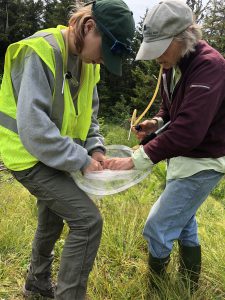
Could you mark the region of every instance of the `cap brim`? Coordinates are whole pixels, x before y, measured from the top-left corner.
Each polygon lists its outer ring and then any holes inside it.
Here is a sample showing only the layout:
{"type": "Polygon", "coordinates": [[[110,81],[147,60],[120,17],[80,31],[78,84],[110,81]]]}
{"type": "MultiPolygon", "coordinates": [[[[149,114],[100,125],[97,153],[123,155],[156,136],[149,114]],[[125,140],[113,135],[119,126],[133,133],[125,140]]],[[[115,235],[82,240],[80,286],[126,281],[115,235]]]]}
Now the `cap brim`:
{"type": "Polygon", "coordinates": [[[111,51],[110,47],[106,41],[104,40],[104,36],[102,39],[102,54],[105,67],[109,70],[108,71],[118,76],[122,76],[122,57],[118,55],[114,55],[111,51]]]}
{"type": "Polygon", "coordinates": [[[167,49],[171,43],[173,39],[173,37],[170,38],[156,41],[148,42],[143,41],[137,54],[136,59],[137,60],[152,60],[157,58],[161,56],[167,49]]]}

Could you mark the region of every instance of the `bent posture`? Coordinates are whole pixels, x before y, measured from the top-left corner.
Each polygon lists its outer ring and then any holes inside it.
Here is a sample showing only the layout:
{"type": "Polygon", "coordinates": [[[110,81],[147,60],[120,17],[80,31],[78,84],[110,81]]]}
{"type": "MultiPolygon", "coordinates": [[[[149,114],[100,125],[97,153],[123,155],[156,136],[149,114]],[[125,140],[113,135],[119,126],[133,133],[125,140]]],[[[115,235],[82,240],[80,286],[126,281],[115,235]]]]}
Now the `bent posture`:
{"type": "Polygon", "coordinates": [[[196,211],[205,200],[211,191],[223,176],[225,172],[225,63],[223,56],[201,39],[202,34],[199,27],[194,21],[192,11],[183,1],[175,0],[169,0],[160,3],[149,11],[144,22],[143,34],[144,38],[137,56],[137,60],[149,60],[156,59],[159,64],[163,65],[163,69],[161,89],[162,103],[159,111],[153,119],[144,121],[141,125],[142,131],[136,132],[138,139],[143,139],[149,133],[155,131],[169,121],[171,121],[167,129],[162,133],[144,146],[135,151],[132,158],[107,160],[104,164],[106,168],[116,169],[149,168],[161,161],[167,159],[167,178],[166,187],[151,209],[143,233],[149,248],[149,264],[150,270],[158,275],[163,276],[170,259],[170,255],[175,240],[179,242],[180,260],[180,270],[182,274],[187,273],[191,281],[192,292],[197,286],[201,265],[201,248],[198,237],[196,217],[196,211]]]}
{"type": "Polygon", "coordinates": [[[25,285],[24,296],[43,296],[60,300],[81,300],[85,298],[88,277],[93,265],[99,245],[102,231],[102,220],[99,210],[89,197],[77,187],[69,174],[78,171],[88,172],[102,169],[101,163],[104,159],[104,147],[97,120],[98,100],[96,85],[100,78],[100,63],[104,63],[110,72],[121,76],[121,66],[122,56],[127,56],[131,51],[130,44],[134,34],[134,22],[132,13],[124,2],[120,0],[96,0],[70,14],[69,27],[60,26],[40,31],[30,37],[9,46],[6,54],[4,75],[0,93],[0,143],[1,157],[6,167],[11,170],[17,180],[23,184],[37,199],[38,213],[38,225],[32,247],[32,253],[30,267],[25,285]],[[51,266],[53,259],[53,248],[62,231],[65,221],[69,228],[61,258],[56,291],[51,281],[51,266]]]}

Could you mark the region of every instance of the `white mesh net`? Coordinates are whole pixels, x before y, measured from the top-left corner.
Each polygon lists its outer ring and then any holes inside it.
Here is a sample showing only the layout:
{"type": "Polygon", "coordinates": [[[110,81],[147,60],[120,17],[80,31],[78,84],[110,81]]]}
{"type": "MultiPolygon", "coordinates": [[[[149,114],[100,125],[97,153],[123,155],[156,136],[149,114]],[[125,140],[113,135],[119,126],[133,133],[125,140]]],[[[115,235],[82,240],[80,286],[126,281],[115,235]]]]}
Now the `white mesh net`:
{"type": "MultiPolygon", "coordinates": [[[[151,170],[138,170],[134,169],[128,170],[112,170],[104,169],[106,170],[88,173],[84,175],[80,172],[75,172],[72,176],[77,185],[84,191],[90,195],[101,196],[114,194],[125,190],[138,183],[150,174],[151,170]]],[[[132,149],[126,146],[120,145],[111,145],[106,147],[106,155],[108,158],[117,157],[130,157],[132,153],[132,149]]]]}

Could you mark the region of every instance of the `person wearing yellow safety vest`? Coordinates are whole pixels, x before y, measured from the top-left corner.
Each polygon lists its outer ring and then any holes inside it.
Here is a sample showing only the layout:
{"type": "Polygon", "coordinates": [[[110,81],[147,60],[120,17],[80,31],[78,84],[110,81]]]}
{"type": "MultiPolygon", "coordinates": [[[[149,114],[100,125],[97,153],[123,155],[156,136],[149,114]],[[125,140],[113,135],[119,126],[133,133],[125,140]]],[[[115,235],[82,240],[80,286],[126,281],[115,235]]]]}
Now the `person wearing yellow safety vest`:
{"type": "Polygon", "coordinates": [[[104,64],[109,71],[117,75],[122,75],[122,57],[131,54],[131,44],[134,34],[135,26],[132,12],[122,0],[97,0],[78,7],[72,11],[68,27],[61,26],[39,31],[32,36],[9,46],[6,53],[3,79],[0,92],[0,145],[1,157],[6,167],[11,170],[16,179],[20,182],[37,198],[38,214],[38,224],[32,247],[32,252],[30,265],[24,288],[25,297],[41,296],[60,300],[85,299],[86,295],[87,281],[99,246],[102,229],[102,220],[99,210],[90,198],[78,188],[70,175],[79,170],[85,173],[102,169],[105,150],[97,119],[98,103],[98,96],[96,86],[100,78],[100,63],[104,64]],[[62,231],[64,222],[68,223],[69,231],[62,254],[58,276],[57,285],[53,284],[51,278],[51,268],[54,246],[62,231]]]}

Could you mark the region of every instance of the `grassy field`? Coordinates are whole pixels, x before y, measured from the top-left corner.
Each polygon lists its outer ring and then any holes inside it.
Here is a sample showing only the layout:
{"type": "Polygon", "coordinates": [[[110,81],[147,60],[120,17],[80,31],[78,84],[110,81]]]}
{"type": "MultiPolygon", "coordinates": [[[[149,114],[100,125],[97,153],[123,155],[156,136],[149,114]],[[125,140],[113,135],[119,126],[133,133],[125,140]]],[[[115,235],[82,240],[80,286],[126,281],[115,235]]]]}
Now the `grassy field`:
{"type": "MultiPolygon", "coordinates": [[[[152,291],[147,297],[147,278],[148,274],[147,263],[147,245],[142,236],[143,227],[150,208],[161,192],[165,183],[165,163],[160,163],[154,169],[153,174],[139,184],[122,193],[100,199],[96,202],[100,209],[104,220],[104,226],[101,244],[89,282],[88,292],[92,300],[140,300],[169,299],[174,300],[199,299],[203,300],[216,299],[220,300],[225,299],[225,192],[225,183],[224,179],[198,211],[199,232],[203,251],[203,266],[199,289],[191,299],[188,291],[182,284],[177,275],[178,264],[177,259],[177,245],[175,244],[171,262],[169,266],[170,282],[161,282],[161,289],[157,294],[152,291]]],[[[29,261],[32,239],[35,231],[36,221],[36,213],[35,198],[28,193],[20,184],[13,180],[8,172],[0,172],[0,179],[0,300],[22,299],[21,290],[29,261]]],[[[111,144],[124,144],[128,134],[120,127],[110,129],[106,126],[102,128],[106,135],[106,143],[111,144]]],[[[64,238],[67,233],[66,226],[62,236],[57,243],[55,250],[56,257],[53,269],[53,273],[56,278],[60,254],[64,242],[64,238]]],[[[134,139],[127,144],[135,145],[134,139]]]]}

